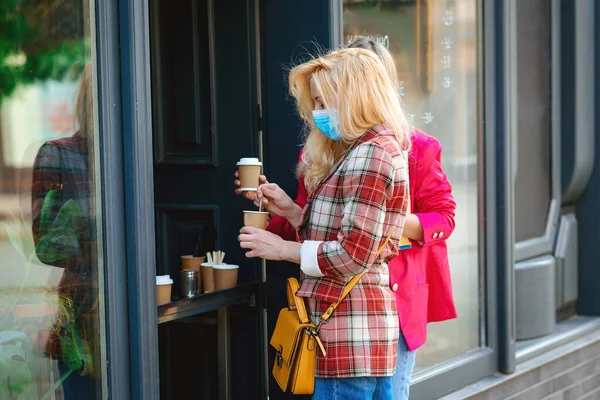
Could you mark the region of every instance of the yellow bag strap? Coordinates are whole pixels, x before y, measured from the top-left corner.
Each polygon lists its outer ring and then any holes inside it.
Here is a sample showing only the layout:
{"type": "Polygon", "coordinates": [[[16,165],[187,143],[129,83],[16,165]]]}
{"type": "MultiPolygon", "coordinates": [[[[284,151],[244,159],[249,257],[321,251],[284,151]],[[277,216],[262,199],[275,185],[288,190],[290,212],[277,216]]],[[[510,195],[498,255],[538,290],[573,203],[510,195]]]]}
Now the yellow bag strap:
{"type": "Polygon", "coordinates": [[[304,300],[296,295],[299,288],[299,284],[297,278],[287,278],[287,294],[289,309],[292,310],[296,310],[298,314],[301,323],[304,324],[308,323],[309,321],[304,300]]]}
{"type": "MultiPolygon", "coordinates": [[[[366,270],[360,274],[353,277],[350,281],[345,287],[343,291],[339,301],[331,303],[331,304],[323,314],[322,313],[320,324],[325,323],[339,305],[367,271],[366,270]]],[[[376,257],[377,258],[385,248],[392,236],[393,230],[388,236],[386,240],[380,247],[377,252],[376,257]]]]}

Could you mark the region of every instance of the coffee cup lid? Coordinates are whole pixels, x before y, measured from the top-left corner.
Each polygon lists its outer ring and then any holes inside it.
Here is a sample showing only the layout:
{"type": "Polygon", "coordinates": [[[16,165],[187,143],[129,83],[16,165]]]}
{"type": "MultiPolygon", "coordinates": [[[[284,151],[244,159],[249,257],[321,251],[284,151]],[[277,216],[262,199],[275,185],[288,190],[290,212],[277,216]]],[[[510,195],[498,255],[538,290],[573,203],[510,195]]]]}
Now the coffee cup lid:
{"type": "Polygon", "coordinates": [[[160,276],[156,276],[156,285],[164,285],[173,284],[173,281],[170,277],[170,275],[164,275],[160,276]]]}
{"type": "Polygon", "coordinates": [[[238,269],[239,267],[238,265],[228,264],[221,264],[217,265],[213,265],[213,268],[216,269],[227,270],[234,269],[238,269]]]}
{"type": "Polygon", "coordinates": [[[237,164],[239,166],[262,166],[262,162],[257,158],[241,158],[237,164]]]}

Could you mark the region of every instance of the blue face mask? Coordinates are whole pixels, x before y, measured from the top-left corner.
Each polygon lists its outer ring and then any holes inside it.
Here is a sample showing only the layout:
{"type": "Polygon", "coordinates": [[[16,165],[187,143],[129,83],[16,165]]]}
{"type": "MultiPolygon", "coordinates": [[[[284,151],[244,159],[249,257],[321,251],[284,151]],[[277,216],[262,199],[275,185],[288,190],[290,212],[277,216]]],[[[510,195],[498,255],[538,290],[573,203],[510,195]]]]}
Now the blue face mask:
{"type": "Polygon", "coordinates": [[[340,140],[338,111],[335,107],[329,110],[331,111],[325,110],[313,110],[313,119],[316,126],[325,136],[335,141],[340,140]]]}

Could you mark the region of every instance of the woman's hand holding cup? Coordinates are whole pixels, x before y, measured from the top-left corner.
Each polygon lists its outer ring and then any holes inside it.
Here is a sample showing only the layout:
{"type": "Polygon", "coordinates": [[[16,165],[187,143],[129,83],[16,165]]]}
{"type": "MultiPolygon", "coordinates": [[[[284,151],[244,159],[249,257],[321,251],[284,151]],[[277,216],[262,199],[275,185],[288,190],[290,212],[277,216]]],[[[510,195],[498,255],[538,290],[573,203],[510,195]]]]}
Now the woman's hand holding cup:
{"type": "MultiPolygon", "coordinates": [[[[241,188],[241,183],[239,179],[239,173],[237,170],[234,175],[235,176],[234,185],[236,186],[235,193],[238,195],[242,195],[247,199],[251,201],[255,201],[256,193],[257,192],[251,191],[242,191],[241,188]]],[[[260,175],[259,180],[260,185],[264,184],[268,184],[269,183],[265,175],[260,175]]]]}

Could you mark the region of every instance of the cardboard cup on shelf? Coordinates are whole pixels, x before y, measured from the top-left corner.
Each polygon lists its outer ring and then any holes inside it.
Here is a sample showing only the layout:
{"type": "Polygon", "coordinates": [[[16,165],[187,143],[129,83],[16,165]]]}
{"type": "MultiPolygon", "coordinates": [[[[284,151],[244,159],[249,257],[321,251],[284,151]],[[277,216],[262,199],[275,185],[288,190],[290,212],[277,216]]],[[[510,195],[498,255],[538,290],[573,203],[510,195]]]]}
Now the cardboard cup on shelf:
{"type": "Polygon", "coordinates": [[[156,276],[156,289],[157,305],[161,305],[169,303],[171,300],[171,294],[173,282],[169,275],[165,275],[161,276],[156,276]]]}
{"type": "Polygon", "coordinates": [[[215,291],[214,268],[213,269],[214,264],[206,263],[202,263],[201,268],[202,275],[203,289],[204,293],[209,293],[215,291]]]}
{"type": "Polygon", "coordinates": [[[222,264],[218,265],[213,266],[215,286],[216,291],[234,288],[237,286],[237,281],[239,266],[230,264],[222,264]]]}
{"type": "Polygon", "coordinates": [[[203,257],[193,257],[193,255],[181,255],[181,270],[193,270],[197,271],[198,275],[198,292],[201,294],[202,290],[201,265],[206,261],[206,257],[202,256],[203,257]]]}
{"type": "Polygon", "coordinates": [[[241,158],[237,164],[239,176],[240,184],[240,189],[243,191],[256,191],[259,185],[259,180],[262,168],[262,164],[258,158],[241,158]]]}
{"type": "Polygon", "coordinates": [[[253,211],[248,211],[244,210],[244,226],[251,226],[260,229],[266,229],[268,222],[269,212],[253,211]]]}

